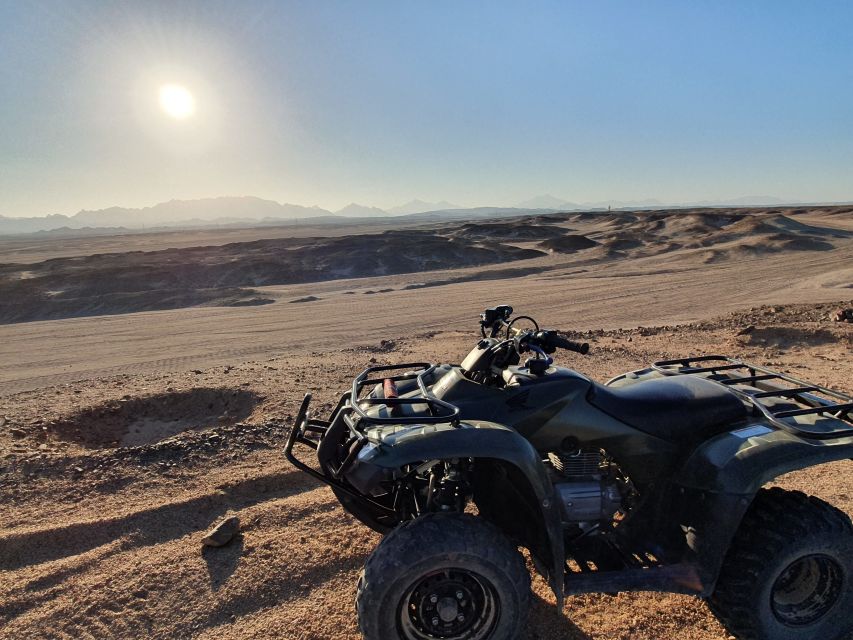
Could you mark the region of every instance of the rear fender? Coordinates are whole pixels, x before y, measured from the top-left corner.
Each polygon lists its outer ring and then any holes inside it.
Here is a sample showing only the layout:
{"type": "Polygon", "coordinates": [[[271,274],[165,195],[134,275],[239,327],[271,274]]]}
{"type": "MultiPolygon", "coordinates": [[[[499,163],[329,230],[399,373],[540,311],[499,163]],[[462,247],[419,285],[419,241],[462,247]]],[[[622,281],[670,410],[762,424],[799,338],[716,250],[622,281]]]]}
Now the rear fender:
{"type": "Polygon", "coordinates": [[[347,478],[358,490],[368,493],[382,480],[406,465],[428,461],[461,458],[474,458],[474,498],[483,516],[491,520],[517,540],[524,513],[535,519],[535,523],[525,522],[528,537],[520,540],[547,570],[550,584],[558,600],[562,602],[565,554],[559,508],[552,485],[539,454],[529,442],[512,429],[496,423],[466,420],[457,427],[449,424],[379,427],[368,431],[371,441],[360,453],[347,478]],[[519,509],[511,508],[514,502],[519,509]]]}
{"type": "Polygon", "coordinates": [[[773,429],[763,424],[757,424],[715,437],[695,450],[674,478],[682,528],[687,533],[687,541],[702,572],[706,595],[712,592],[721,566],[736,531],[759,489],[776,478],[790,472],[830,462],[853,458],[853,437],[825,440],[805,440],[785,431],[773,429]]]}

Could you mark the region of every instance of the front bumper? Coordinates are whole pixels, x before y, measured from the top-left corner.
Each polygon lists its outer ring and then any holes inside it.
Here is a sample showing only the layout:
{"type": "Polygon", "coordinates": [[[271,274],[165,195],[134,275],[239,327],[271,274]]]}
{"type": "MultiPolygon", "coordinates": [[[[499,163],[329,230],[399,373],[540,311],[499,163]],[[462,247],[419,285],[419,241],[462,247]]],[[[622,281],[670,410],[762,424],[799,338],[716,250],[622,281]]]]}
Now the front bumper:
{"type": "Polygon", "coordinates": [[[458,424],[459,408],[431,396],[425,378],[435,370],[435,366],[428,363],[408,363],[396,365],[384,365],[367,368],[354,379],[351,391],[342,395],[328,420],[317,419],[310,416],[311,393],[305,394],[284,449],[285,458],[297,468],[329,486],[341,497],[340,492],[375,509],[389,512],[388,508],[359,491],[346,481],[346,474],[352,467],[361,451],[370,442],[366,432],[371,426],[395,424],[428,424],[447,423],[458,424]],[[416,380],[419,393],[405,397],[382,398],[362,396],[364,390],[387,380],[398,382],[416,380]],[[319,468],[308,465],[296,456],[294,449],[297,444],[305,446],[317,452],[319,468]],[[408,406],[426,406],[426,412],[418,415],[394,415],[389,409],[408,406]],[[375,373],[383,374],[383,378],[372,378],[375,373]]]}

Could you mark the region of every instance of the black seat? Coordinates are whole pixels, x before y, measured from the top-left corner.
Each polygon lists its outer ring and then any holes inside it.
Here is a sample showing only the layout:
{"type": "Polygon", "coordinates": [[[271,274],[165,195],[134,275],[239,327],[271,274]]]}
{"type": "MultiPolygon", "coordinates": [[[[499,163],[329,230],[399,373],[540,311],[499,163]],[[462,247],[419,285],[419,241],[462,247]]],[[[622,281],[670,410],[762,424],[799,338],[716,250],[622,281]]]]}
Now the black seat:
{"type": "Polygon", "coordinates": [[[594,384],[588,397],[589,403],[611,416],[641,431],[668,441],[681,444],[703,440],[726,430],[728,424],[745,418],[748,414],[745,404],[733,393],[723,386],[708,379],[686,376],[658,378],[618,387],[594,384]]]}

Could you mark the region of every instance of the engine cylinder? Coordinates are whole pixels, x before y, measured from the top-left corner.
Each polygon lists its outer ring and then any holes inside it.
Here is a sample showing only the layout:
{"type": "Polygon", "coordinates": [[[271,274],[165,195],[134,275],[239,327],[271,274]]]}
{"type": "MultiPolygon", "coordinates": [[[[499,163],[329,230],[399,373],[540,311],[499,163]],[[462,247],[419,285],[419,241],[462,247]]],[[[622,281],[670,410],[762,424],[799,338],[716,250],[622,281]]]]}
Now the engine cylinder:
{"type": "Polygon", "coordinates": [[[582,449],[574,453],[569,454],[553,452],[549,453],[549,459],[554,469],[567,479],[584,478],[596,477],[600,475],[603,461],[603,456],[601,451],[597,449],[582,449]]]}
{"type": "Polygon", "coordinates": [[[600,449],[586,448],[571,453],[559,452],[549,452],[548,457],[556,475],[554,487],[560,498],[563,522],[581,525],[591,525],[612,520],[613,516],[622,508],[623,495],[620,489],[620,481],[612,477],[612,469],[605,452],[600,449]]]}

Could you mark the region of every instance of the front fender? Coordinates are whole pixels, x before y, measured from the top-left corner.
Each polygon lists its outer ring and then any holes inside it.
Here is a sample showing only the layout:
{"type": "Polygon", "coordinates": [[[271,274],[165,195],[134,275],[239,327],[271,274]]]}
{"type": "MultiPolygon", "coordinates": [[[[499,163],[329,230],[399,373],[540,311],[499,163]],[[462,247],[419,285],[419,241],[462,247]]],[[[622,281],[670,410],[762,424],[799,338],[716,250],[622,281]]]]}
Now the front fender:
{"type": "MultiPolygon", "coordinates": [[[[434,460],[447,460],[455,458],[470,458],[475,460],[475,474],[480,468],[483,479],[496,477],[496,473],[503,472],[502,477],[512,479],[513,485],[504,487],[517,490],[516,495],[528,497],[532,512],[542,517],[536,528],[542,528],[543,545],[531,544],[531,551],[548,569],[549,581],[558,601],[562,602],[565,553],[559,507],[552,484],[538,452],[528,441],[512,429],[496,423],[481,421],[466,421],[457,426],[449,424],[395,426],[386,426],[369,429],[367,433],[370,443],[363,448],[347,477],[348,481],[365,493],[369,493],[375,484],[393,472],[407,465],[434,460]],[[527,486],[521,487],[515,485],[521,481],[527,486]]],[[[501,486],[484,481],[478,484],[485,492],[494,493],[501,486]]],[[[520,513],[510,513],[509,518],[518,518],[520,513]]],[[[482,515],[485,507],[478,502],[482,515]]],[[[475,501],[478,490],[475,482],[475,501]]]]}
{"type": "Polygon", "coordinates": [[[712,590],[726,553],[743,517],[759,489],[775,478],[790,472],[834,461],[853,458],[853,437],[824,440],[807,440],[760,423],[718,436],[696,449],[673,479],[675,486],[679,487],[680,523],[687,534],[688,543],[701,567],[707,591],[712,590]]]}

